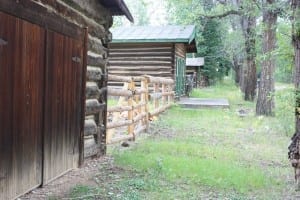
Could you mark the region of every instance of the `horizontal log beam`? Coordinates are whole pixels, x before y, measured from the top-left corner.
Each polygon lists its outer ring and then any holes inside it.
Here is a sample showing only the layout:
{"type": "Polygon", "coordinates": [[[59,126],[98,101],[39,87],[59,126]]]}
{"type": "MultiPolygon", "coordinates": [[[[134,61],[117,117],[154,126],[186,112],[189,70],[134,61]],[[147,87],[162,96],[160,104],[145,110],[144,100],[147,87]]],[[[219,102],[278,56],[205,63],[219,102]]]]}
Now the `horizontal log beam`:
{"type": "Polygon", "coordinates": [[[99,99],[101,95],[102,95],[106,92],[107,88],[105,87],[104,87],[100,89],[99,89],[97,84],[94,82],[87,82],[86,87],[86,99],[99,99]]]}
{"type": "Polygon", "coordinates": [[[147,57],[164,56],[170,56],[171,58],[172,54],[171,52],[110,52],[109,56],[113,58],[116,57],[133,57],[140,56],[147,57]]]}
{"type": "Polygon", "coordinates": [[[133,124],[133,121],[131,120],[123,120],[125,121],[120,121],[107,123],[107,129],[117,128],[118,127],[127,126],[133,124]]]}
{"type": "Polygon", "coordinates": [[[97,84],[94,82],[87,82],[86,85],[86,99],[98,99],[100,95],[100,91],[97,84]]]}
{"type": "Polygon", "coordinates": [[[140,47],[142,48],[134,47],[131,48],[127,46],[125,48],[121,48],[113,47],[111,45],[111,51],[114,52],[129,52],[127,51],[134,52],[132,51],[141,52],[149,52],[149,50],[152,50],[158,52],[169,52],[173,50],[173,48],[171,47],[140,47]]]}
{"type": "Polygon", "coordinates": [[[103,46],[102,41],[95,37],[93,37],[90,35],[89,34],[88,43],[88,50],[101,55],[104,57],[102,58],[106,58],[107,56],[108,49],[103,46]]]}
{"type": "Polygon", "coordinates": [[[114,81],[127,82],[128,83],[132,82],[133,79],[131,77],[123,76],[118,76],[109,74],[108,77],[108,81],[114,81]]]}
{"type": "Polygon", "coordinates": [[[87,65],[97,67],[103,68],[105,65],[107,61],[107,57],[106,59],[103,54],[98,54],[90,50],[90,51],[87,52],[87,65]]]}
{"type": "Polygon", "coordinates": [[[108,33],[103,25],[99,24],[95,21],[93,19],[89,18],[72,7],[62,1],[38,0],[42,3],[51,7],[55,10],[56,10],[58,14],[71,21],[75,21],[83,27],[88,27],[89,34],[96,37],[102,38],[106,38],[108,33]]]}
{"type": "Polygon", "coordinates": [[[123,60],[117,60],[111,59],[109,63],[113,66],[113,65],[130,66],[134,66],[138,65],[149,66],[157,65],[162,66],[170,66],[172,63],[172,61],[157,61],[155,60],[151,61],[137,60],[133,60],[133,61],[128,59],[121,61],[123,60]]]}
{"type": "Polygon", "coordinates": [[[100,81],[102,79],[103,73],[101,69],[102,68],[90,67],[92,66],[87,66],[87,81],[100,81]]]}
{"type": "Polygon", "coordinates": [[[107,108],[107,112],[121,112],[128,111],[132,110],[132,107],[130,106],[112,106],[114,107],[109,107],[107,108]]]}
{"type": "Polygon", "coordinates": [[[151,83],[155,83],[170,84],[174,84],[174,80],[170,79],[162,78],[163,77],[158,77],[148,76],[150,84],[151,83]]]}
{"type": "Polygon", "coordinates": [[[97,135],[98,133],[98,129],[95,121],[91,119],[87,120],[85,120],[84,129],[84,135],[86,136],[93,135],[97,135]]]}
{"type": "MultiPolygon", "coordinates": [[[[130,60],[135,61],[139,60],[148,61],[156,60],[157,61],[173,61],[172,57],[170,56],[163,56],[147,57],[140,56],[138,57],[130,57],[130,59],[130,60]]],[[[109,59],[115,61],[121,60],[125,60],[129,59],[128,57],[113,57],[109,59]]],[[[110,50],[110,52],[114,52],[112,51],[110,50]]]]}
{"type": "Polygon", "coordinates": [[[89,115],[97,114],[101,112],[105,109],[106,105],[107,104],[101,104],[97,101],[99,100],[93,99],[88,99],[90,100],[86,100],[86,113],[84,114],[89,115]]]}

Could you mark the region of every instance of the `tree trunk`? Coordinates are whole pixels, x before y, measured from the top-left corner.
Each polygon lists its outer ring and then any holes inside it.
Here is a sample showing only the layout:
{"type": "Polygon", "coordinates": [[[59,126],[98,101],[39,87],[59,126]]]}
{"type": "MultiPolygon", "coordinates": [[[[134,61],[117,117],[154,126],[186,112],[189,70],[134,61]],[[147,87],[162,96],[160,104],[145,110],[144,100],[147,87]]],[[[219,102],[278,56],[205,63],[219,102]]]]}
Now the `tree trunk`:
{"type": "Polygon", "coordinates": [[[241,70],[242,68],[239,62],[239,60],[237,56],[235,54],[233,57],[233,68],[235,75],[235,83],[238,87],[241,81],[241,77],[240,79],[241,75],[241,70]]]}
{"type": "Polygon", "coordinates": [[[274,79],[275,63],[275,59],[273,53],[276,48],[276,39],[277,19],[278,15],[276,10],[269,8],[274,6],[275,0],[267,0],[264,6],[265,8],[263,12],[263,22],[264,26],[263,39],[263,51],[264,59],[262,64],[262,68],[260,80],[259,87],[258,97],[256,107],[256,115],[275,116],[274,110],[275,106],[274,97],[274,79]]]}
{"type": "Polygon", "coordinates": [[[292,141],[289,147],[289,151],[288,155],[292,165],[295,169],[294,171],[295,173],[295,177],[297,189],[298,191],[300,188],[300,146],[299,148],[300,140],[300,25],[299,21],[300,15],[300,0],[292,0],[293,17],[292,30],[292,37],[295,54],[295,60],[294,58],[295,66],[295,77],[294,77],[296,101],[295,104],[295,125],[296,131],[292,138],[291,137],[292,141]]]}
{"type": "Polygon", "coordinates": [[[296,93],[296,113],[295,111],[296,117],[296,132],[300,134],[300,24],[298,20],[299,20],[300,16],[300,0],[293,0],[294,17],[293,30],[293,43],[295,54],[295,76],[294,80],[296,93]]]}
{"type": "Polygon", "coordinates": [[[242,16],[242,26],[243,32],[245,39],[245,44],[246,58],[244,70],[243,75],[242,91],[245,93],[244,96],[244,100],[249,101],[254,101],[256,94],[256,84],[257,80],[256,75],[256,46],[255,48],[256,40],[256,17],[254,16],[248,15],[250,16],[242,16]]]}

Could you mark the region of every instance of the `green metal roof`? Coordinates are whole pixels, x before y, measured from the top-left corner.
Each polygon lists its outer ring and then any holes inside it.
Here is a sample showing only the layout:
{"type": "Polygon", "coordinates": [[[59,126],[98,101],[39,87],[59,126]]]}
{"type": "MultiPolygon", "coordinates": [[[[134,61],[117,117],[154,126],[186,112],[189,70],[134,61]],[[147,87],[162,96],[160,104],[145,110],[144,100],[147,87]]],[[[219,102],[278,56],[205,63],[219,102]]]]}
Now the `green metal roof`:
{"type": "Polygon", "coordinates": [[[135,43],[156,42],[160,42],[165,43],[169,42],[180,43],[185,43],[190,44],[195,38],[195,25],[178,26],[180,25],[168,25],[166,26],[139,26],[123,27],[119,27],[111,29],[113,37],[112,43],[135,43]]]}

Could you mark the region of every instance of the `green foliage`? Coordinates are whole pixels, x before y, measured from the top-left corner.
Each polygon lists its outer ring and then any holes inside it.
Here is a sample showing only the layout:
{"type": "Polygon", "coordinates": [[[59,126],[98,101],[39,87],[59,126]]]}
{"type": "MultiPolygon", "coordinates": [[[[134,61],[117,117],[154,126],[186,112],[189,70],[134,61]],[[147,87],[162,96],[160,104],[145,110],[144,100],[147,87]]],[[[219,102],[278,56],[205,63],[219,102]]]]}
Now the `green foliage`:
{"type": "Polygon", "coordinates": [[[173,0],[169,0],[169,20],[171,23],[182,24],[195,24],[197,28],[197,34],[196,39],[198,52],[197,56],[205,57],[205,63],[203,71],[202,70],[203,75],[208,77],[210,83],[213,84],[218,80],[222,80],[224,76],[228,74],[228,72],[232,65],[224,50],[224,39],[226,35],[226,29],[221,21],[216,19],[206,19],[202,17],[203,13],[207,10],[211,10],[215,5],[212,1],[202,0],[203,1],[195,0],[187,0],[183,1],[173,0]]]}
{"type": "MultiPolygon", "coordinates": [[[[134,25],[145,25],[149,24],[148,5],[148,4],[147,0],[138,0],[140,1],[132,0],[127,0],[126,3],[130,11],[133,16],[135,23],[134,21],[134,25]]],[[[129,23],[127,19],[123,16],[115,16],[113,25],[114,27],[123,26],[129,23]]]]}
{"type": "Polygon", "coordinates": [[[293,78],[294,64],[293,59],[294,61],[294,53],[291,41],[291,24],[289,21],[285,20],[280,20],[278,23],[277,39],[278,49],[276,55],[276,66],[275,77],[277,81],[289,83],[293,82],[293,78]]]}

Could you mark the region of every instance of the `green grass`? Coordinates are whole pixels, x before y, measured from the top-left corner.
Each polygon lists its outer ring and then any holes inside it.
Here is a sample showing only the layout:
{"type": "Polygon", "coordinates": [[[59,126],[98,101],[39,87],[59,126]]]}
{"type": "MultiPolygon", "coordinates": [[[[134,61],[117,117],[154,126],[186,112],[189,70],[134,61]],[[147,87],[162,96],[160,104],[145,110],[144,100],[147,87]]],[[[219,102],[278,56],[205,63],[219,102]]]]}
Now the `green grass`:
{"type": "MultiPolygon", "coordinates": [[[[289,141],[289,137],[292,133],[293,120],[293,108],[290,104],[293,91],[289,89],[282,90],[276,94],[277,106],[277,118],[255,116],[255,103],[242,101],[242,96],[238,89],[231,82],[226,82],[213,87],[192,91],[192,97],[209,98],[228,98],[231,105],[229,109],[203,109],[197,110],[185,109],[175,106],[164,115],[160,119],[155,125],[158,130],[172,130],[174,135],[170,138],[152,137],[140,143],[133,149],[123,152],[113,152],[117,164],[126,168],[138,170],[142,175],[157,172],[169,183],[182,182],[189,182],[189,189],[201,185],[201,186],[218,190],[228,193],[251,197],[257,192],[265,198],[269,197],[269,193],[264,191],[269,189],[277,191],[283,186],[282,176],[291,173],[287,159],[287,145],[289,141]],[[242,118],[237,115],[238,109],[244,109],[248,111],[248,116],[242,118]]],[[[164,198],[155,196],[159,199],[164,198]]]]}
{"type": "MultiPolygon", "coordinates": [[[[192,91],[192,97],[209,98],[229,98],[230,109],[184,109],[175,105],[152,124],[150,134],[146,137],[139,136],[136,144],[125,150],[118,147],[112,147],[107,150],[114,159],[114,165],[122,169],[117,176],[113,174],[107,181],[103,181],[99,187],[108,199],[118,199],[122,200],[129,199],[147,199],[152,200],[167,199],[229,199],[233,200],[244,199],[284,199],[295,194],[292,190],[293,186],[293,171],[287,159],[287,147],[294,130],[293,93],[291,85],[280,85],[281,89],[275,94],[276,102],[276,117],[261,117],[255,116],[255,103],[243,101],[241,92],[227,79],[221,84],[207,88],[192,91]],[[236,112],[241,109],[247,110],[248,115],[242,118],[236,112]]],[[[76,188],[84,194],[95,192],[95,188],[76,188]]],[[[77,194],[75,189],[71,194],[77,194]]]]}

